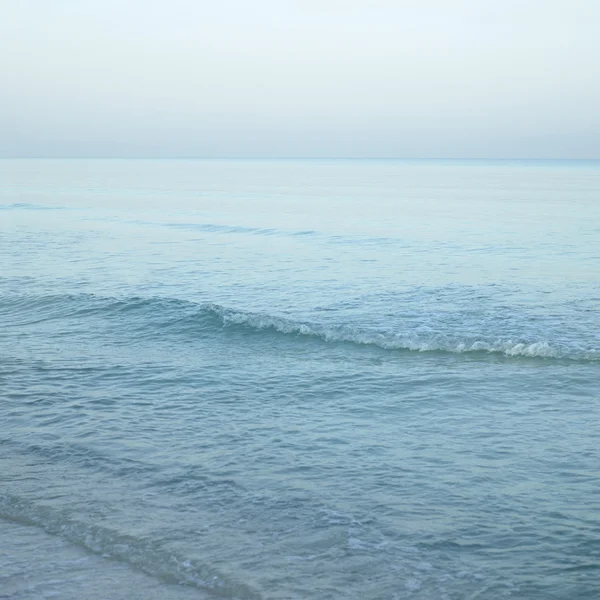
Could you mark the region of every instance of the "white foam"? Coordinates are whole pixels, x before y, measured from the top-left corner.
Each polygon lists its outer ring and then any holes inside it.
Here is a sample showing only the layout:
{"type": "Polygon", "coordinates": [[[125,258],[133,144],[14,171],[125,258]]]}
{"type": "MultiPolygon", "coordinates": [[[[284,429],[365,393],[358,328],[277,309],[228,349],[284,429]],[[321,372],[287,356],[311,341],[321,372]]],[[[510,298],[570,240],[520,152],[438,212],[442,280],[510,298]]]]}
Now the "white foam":
{"type": "Polygon", "coordinates": [[[368,549],[369,545],[361,540],[355,537],[350,537],[348,540],[347,544],[349,549],[351,550],[358,551],[368,549]]]}
{"type": "Polygon", "coordinates": [[[362,331],[357,328],[343,325],[337,326],[327,326],[314,323],[296,321],[282,317],[278,317],[265,314],[231,310],[215,304],[207,305],[207,309],[220,317],[224,326],[245,325],[258,330],[272,329],[284,334],[293,334],[318,338],[328,342],[344,342],[362,345],[369,345],[391,350],[407,350],[419,352],[431,352],[440,351],[460,354],[482,352],[501,354],[512,357],[553,358],[600,360],[600,352],[594,348],[577,352],[560,348],[544,340],[529,342],[507,339],[486,339],[458,340],[443,334],[435,334],[426,337],[413,332],[399,333],[372,331],[362,331]]]}

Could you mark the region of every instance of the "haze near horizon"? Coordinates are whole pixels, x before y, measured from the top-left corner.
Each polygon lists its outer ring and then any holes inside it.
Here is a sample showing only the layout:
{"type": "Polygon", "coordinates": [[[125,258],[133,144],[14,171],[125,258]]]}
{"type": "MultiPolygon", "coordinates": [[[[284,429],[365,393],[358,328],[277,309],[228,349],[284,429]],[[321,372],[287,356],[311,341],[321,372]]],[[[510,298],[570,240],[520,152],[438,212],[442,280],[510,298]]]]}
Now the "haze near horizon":
{"type": "Polygon", "coordinates": [[[218,5],[190,0],[131,0],[127,2],[86,0],[32,1],[0,5],[0,75],[5,85],[0,100],[0,157],[237,157],[600,158],[600,39],[600,4],[592,0],[504,1],[472,0],[404,2],[385,0],[367,2],[329,0],[294,2],[224,0],[218,5]]]}

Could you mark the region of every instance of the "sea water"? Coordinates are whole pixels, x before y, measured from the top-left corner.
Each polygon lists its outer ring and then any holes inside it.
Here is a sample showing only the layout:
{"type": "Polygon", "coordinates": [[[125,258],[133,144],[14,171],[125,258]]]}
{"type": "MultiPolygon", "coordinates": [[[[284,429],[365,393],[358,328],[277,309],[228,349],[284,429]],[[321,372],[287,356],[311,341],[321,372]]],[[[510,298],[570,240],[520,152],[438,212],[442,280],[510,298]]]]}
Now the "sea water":
{"type": "Polygon", "coordinates": [[[200,160],[1,160],[0,173],[0,597],[14,599],[329,599],[394,600],[599,599],[600,595],[600,162],[587,161],[200,160]]]}

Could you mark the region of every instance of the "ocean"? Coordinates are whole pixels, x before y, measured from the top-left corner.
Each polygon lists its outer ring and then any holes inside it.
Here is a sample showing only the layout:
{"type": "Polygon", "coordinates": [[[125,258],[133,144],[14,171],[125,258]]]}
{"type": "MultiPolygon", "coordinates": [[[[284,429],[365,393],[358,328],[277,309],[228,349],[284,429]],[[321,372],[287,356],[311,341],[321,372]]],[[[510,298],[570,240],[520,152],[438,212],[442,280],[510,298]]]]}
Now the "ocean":
{"type": "Polygon", "coordinates": [[[0,160],[0,598],[87,600],[269,599],[420,600],[591,600],[600,598],[600,161],[207,160],[0,160]]]}

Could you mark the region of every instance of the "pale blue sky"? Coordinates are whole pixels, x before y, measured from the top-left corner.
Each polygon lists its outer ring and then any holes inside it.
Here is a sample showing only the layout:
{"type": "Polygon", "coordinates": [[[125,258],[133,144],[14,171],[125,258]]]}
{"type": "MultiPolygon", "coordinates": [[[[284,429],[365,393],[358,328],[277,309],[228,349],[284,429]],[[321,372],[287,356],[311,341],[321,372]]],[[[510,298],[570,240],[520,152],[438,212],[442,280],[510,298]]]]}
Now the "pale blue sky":
{"type": "Polygon", "coordinates": [[[600,158],[600,2],[596,0],[319,0],[213,0],[0,0],[0,156],[200,156],[533,157],[600,158]]]}

